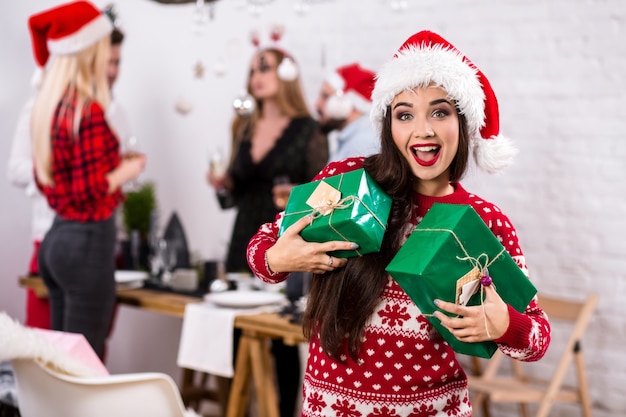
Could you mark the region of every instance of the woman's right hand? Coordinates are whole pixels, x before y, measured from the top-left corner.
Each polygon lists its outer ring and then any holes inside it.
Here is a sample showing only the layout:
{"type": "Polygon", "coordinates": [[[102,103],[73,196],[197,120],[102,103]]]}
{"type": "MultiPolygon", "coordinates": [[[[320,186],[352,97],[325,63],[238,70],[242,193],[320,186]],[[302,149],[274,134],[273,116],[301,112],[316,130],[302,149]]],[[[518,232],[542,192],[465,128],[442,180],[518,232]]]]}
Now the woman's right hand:
{"type": "Polygon", "coordinates": [[[109,193],[113,193],[118,189],[126,182],[139,176],[145,167],[146,161],[146,155],[139,153],[133,153],[131,157],[123,157],[121,160],[119,165],[112,171],[107,174],[107,179],[109,183],[109,193]]]}
{"type": "Polygon", "coordinates": [[[127,176],[124,182],[137,178],[143,171],[145,167],[146,161],[146,154],[138,153],[134,152],[131,156],[122,158],[119,168],[125,171],[126,176],[127,176]]]}
{"type": "Polygon", "coordinates": [[[218,175],[214,174],[211,170],[208,170],[206,174],[206,180],[209,185],[217,190],[230,189],[230,180],[227,173],[222,175],[218,175]]]}
{"type": "Polygon", "coordinates": [[[358,248],[357,244],[351,242],[341,241],[331,241],[323,243],[308,242],[301,238],[300,232],[311,223],[311,216],[305,216],[288,228],[285,231],[271,248],[267,250],[266,255],[267,262],[271,271],[276,272],[290,272],[303,271],[321,274],[346,266],[348,259],[333,257],[327,253],[339,250],[354,250],[358,248]]]}
{"type": "Polygon", "coordinates": [[[216,175],[210,168],[207,172],[206,177],[207,183],[213,187],[213,188],[218,189],[224,188],[225,178],[226,180],[226,174],[222,175],[216,175]]]}

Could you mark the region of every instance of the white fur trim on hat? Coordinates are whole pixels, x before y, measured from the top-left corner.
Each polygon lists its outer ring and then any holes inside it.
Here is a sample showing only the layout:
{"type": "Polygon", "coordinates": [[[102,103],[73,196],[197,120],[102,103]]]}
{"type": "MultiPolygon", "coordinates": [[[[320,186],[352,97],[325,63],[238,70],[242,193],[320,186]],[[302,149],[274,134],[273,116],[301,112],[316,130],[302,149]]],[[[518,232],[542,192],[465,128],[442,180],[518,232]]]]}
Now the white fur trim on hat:
{"type": "Polygon", "coordinates": [[[426,86],[432,83],[442,88],[457,102],[457,106],[467,119],[469,133],[472,138],[479,137],[480,128],[484,125],[484,102],[485,96],[477,77],[477,70],[463,62],[463,57],[458,51],[447,49],[438,44],[426,48],[412,47],[399,51],[396,57],[382,67],[377,76],[377,80],[372,95],[372,102],[371,119],[380,134],[382,127],[382,122],[386,114],[387,107],[400,92],[422,86],[426,86]]]}
{"type": "Polygon", "coordinates": [[[338,89],[335,94],[328,98],[326,105],[326,112],[328,116],[334,119],[346,119],[354,109],[364,114],[370,113],[371,107],[371,103],[358,94],[350,90],[345,93],[338,89]]]}
{"type": "Polygon", "coordinates": [[[47,45],[49,50],[52,54],[63,55],[76,53],[94,44],[101,39],[110,35],[113,30],[113,24],[106,15],[102,14],[86,24],[77,31],[68,36],[58,39],[47,39],[47,45]]]}

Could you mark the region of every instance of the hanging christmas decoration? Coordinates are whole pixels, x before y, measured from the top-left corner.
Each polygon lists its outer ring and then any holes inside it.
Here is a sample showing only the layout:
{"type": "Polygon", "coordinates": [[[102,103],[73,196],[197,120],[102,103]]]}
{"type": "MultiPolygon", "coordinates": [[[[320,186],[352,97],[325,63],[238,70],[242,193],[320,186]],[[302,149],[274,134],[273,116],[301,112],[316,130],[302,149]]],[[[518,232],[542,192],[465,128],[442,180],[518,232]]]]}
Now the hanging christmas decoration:
{"type": "Polygon", "coordinates": [[[193,69],[194,73],[194,77],[197,79],[200,79],[204,77],[205,68],[202,62],[203,61],[198,60],[194,66],[193,69]]]}
{"type": "Polygon", "coordinates": [[[186,115],[187,114],[193,110],[193,104],[189,99],[184,96],[181,96],[177,101],[175,104],[175,109],[178,113],[182,115],[186,115]]]}
{"type": "Polygon", "coordinates": [[[228,71],[228,66],[224,58],[222,57],[218,57],[213,67],[213,73],[218,77],[223,77],[228,71]]]}
{"type": "Polygon", "coordinates": [[[255,108],[255,100],[246,90],[242,90],[238,96],[233,100],[233,107],[236,113],[240,116],[248,116],[252,114],[255,108]]]}

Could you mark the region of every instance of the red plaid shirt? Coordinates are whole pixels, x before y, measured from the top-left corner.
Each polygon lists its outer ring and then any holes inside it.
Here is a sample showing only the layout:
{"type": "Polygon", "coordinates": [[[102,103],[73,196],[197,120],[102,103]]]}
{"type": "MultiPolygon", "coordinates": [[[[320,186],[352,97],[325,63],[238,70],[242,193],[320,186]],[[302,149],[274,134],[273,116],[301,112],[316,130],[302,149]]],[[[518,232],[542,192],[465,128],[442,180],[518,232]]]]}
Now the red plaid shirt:
{"type": "Polygon", "coordinates": [[[83,222],[105,220],[112,215],[123,197],[120,189],[110,195],[108,192],[109,184],[105,176],[120,164],[119,141],[108,125],[102,108],[96,101],[89,101],[83,105],[78,137],[74,137],[72,129],[77,98],[75,93],[68,92],[63,97],[56,110],[52,125],[52,186],[43,186],[38,183],[50,206],[63,218],[83,222]]]}

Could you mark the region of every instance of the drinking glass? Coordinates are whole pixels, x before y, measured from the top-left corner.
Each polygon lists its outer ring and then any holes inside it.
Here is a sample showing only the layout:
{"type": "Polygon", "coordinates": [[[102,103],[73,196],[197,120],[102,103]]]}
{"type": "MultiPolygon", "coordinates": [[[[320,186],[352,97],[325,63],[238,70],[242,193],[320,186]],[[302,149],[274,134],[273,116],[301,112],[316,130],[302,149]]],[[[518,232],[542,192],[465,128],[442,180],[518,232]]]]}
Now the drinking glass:
{"type": "MultiPolygon", "coordinates": [[[[133,135],[127,138],[124,142],[122,148],[122,157],[125,159],[132,159],[140,154],[138,143],[138,138],[133,135]]],[[[135,178],[130,180],[125,184],[124,189],[126,192],[131,191],[135,191],[139,189],[139,181],[135,178]]]]}
{"type": "Polygon", "coordinates": [[[218,149],[213,152],[209,155],[209,167],[211,174],[215,177],[223,177],[226,173],[226,164],[225,159],[222,152],[218,149]]]}

